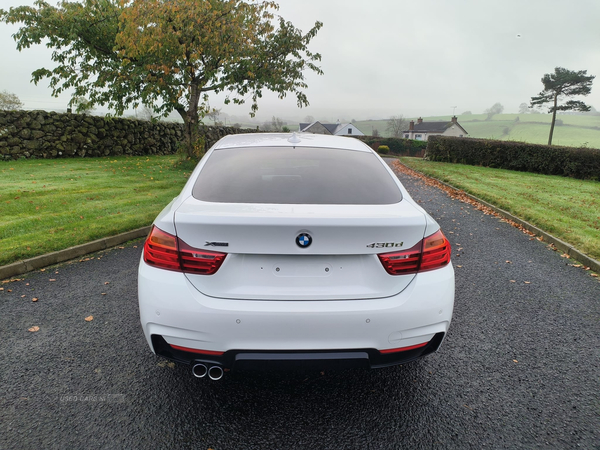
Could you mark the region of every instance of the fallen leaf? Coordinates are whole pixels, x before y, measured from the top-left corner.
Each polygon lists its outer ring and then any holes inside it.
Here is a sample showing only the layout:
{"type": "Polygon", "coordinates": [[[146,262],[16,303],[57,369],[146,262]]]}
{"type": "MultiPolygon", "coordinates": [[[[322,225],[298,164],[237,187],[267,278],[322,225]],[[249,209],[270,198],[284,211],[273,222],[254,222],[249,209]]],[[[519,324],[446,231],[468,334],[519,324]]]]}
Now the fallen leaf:
{"type": "Polygon", "coordinates": [[[5,288],[0,288],[0,291],[3,291],[4,289],[5,288]]]}
{"type": "Polygon", "coordinates": [[[106,285],[107,285],[110,283],[108,282],[103,283],[106,285]]]}
{"type": "Polygon", "coordinates": [[[506,260],[506,263],[511,264],[512,264],[512,262],[508,260],[506,260]]]}
{"type": "Polygon", "coordinates": [[[106,293],[101,293],[101,295],[106,295],[106,293]]]}
{"type": "Polygon", "coordinates": [[[84,319],[85,321],[89,322],[93,320],[93,316],[91,315],[89,316],[84,319]]]}
{"type": "Polygon", "coordinates": [[[27,295],[22,295],[21,298],[23,298],[27,295]]]}
{"type": "Polygon", "coordinates": [[[39,326],[34,326],[30,328],[27,330],[30,332],[36,332],[40,330],[39,326]]]}
{"type": "Polygon", "coordinates": [[[566,258],[569,259],[570,257],[568,254],[564,253],[562,254],[561,255],[562,258],[566,258]]]}
{"type": "Polygon", "coordinates": [[[32,302],[37,302],[38,300],[38,298],[34,298],[36,297],[32,298],[32,302]]]}
{"type": "Polygon", "coordinates": [[[514,363],[518,363],[518,360],[514,359],[513,360],[514,363]]]}
{"type": "Polygon", "coordinates": [[[515,280],[510,280],[511,283],[515,283],[517,281],[515,280]]]}
{"type": "Polygon", "coordinates": [[[462,268],[464,266],[460,265],[457,265],[458,268],[462,268]]]}
{"type": "Polygon", "coordinates": [[[524,281],[525,284],[530,284],[530,282],[528,281],[524,281]]]}
{"type": "Polygon", "coordinates": [[[57,280],[55,279],[49,279],[50,282],[54,282],[57,280]]]}

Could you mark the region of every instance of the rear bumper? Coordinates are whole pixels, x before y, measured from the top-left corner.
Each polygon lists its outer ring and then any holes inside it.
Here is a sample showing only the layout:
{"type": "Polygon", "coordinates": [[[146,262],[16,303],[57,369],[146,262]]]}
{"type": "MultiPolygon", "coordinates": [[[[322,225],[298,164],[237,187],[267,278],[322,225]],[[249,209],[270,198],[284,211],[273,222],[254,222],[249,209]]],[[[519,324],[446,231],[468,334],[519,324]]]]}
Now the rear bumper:
{"type": "Polygon", "coordinates": [[[201,363],[210,366],[215,365],[234,370],[280,370],[295,369],[302,370],[313,369],[317,370],[330,369],[369,368],[381,368],[411,362],[436,351],[443,341],[445,334],[441,332],[434,335],[433,339],[423,346],[386,354],[374,349],[335,350],[325,351],[264,351],[230,350],[225,352],[221,355],[202,355],[172,348],[161,336],[155,335],[151,336],[152,346],[156,354],[179,363],[193,365],[201,363]]]}
{"type": "Polygon", "coordinates": [[[441,269],[418,274],[403,292],[390,297],[356,300],[287,301],[263,300],[236,300],[208,297],[197,290],[183,274],[150,267],[141,261],[138,276],[138,293],[141,323],[149,346],[157,354],[182,363],[202,362],[227,368],[288,366],[315,367],[382,367],[412,361],[437,350],[449,328],[452,316],[454,300],[454,272],[451,265],[441,269]],[[176,349],[172,346],[195,350],[191,352],[176,349]]]}

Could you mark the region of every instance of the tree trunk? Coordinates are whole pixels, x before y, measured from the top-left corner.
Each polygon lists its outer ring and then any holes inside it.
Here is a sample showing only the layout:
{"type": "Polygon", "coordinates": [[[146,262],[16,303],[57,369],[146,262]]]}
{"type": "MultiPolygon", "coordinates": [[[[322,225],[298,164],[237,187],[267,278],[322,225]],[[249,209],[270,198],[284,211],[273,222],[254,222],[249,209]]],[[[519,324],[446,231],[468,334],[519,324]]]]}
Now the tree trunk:
{"type": "Polygon", "coordinates": [[[557,92],[554,96],[554,102],[553,113],[551,123],[550,133],[549,136],[548,145],[552,145],[553,133],[555,124],[557,109],[557,100],[558,96],[557,92]]]}
{"type": "Polygon", "coordinates": [[[182,108],[177,110],[184,122],[184,141],[187,155],[189,159],[199,159],[202,155],[204,151],[204,142],[201,140],[199,130],[198,106],[200,94],[198,87],[193,83],[190,87],[190,98],[188,110],[182,108]]]}

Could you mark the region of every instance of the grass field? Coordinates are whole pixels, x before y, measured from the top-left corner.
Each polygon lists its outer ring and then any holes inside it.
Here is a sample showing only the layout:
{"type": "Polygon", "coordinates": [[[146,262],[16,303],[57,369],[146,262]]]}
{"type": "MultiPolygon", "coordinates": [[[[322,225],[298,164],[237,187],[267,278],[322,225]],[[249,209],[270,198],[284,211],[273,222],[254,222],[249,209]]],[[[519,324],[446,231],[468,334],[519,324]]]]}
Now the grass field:
{"type": "MultiPolygon", "coordinates": [[[[178,165],[176,156],[153,156],[149,157],[88,158],[50,160],[20,160],[0,163],[0,265],[66,248],[148,225],[171,199],[178,195],[192,168],[178,165]]],[[[600,182],[595,182],[454,164],[434,163],[412,158],[403,158],[402,161],[414,168],[448,182],[506,210],[560,238],[596,259],[600,259],[600,182]]]]}
{"type": "MultiPolygon", "coordinates": [[[[459,123],[468,131],[469,137],[520,141],[543,144],[547,144],[551,119],[551,114],[505,114],[497,115],[488,121],[485,114],[472,115],[458,116],[459,123]]],[[[569,115],[561,114],[556,117],[564,123],[555,127],[553,141],[553,145],[574,146],[586,146],[592,148],[600,148],[600,116],[580,115],[569,115]]],[[[383,137],[389,136],[386,130],[387,120],[358,121],[354,124],[367,135],[371,135],[375,128],[383,137]]],[[[437,116],[435,117],[423,117],[424,121],[450,121],[450,116],[437,116]]]]}
{"type": "Polygon", "coordinates": [[[595,259],[600,260],[600,182],[574,179],[556,176],[551,176],[482,167],[426,161],[415,158],[401,158],[402,162],[412,168],[446,182],[473,195],[499,207],[565,241],[595,259]]]}
{"type": "Polygon", "coordinates": [[[0,163],[0,265],[62,249],[149,225],[166,204],[179,193],[189,174],[190,168],[175,167],[177,156],[151,156],[143,157],[92,158],[50,160],[20,160],[0,163]]]}

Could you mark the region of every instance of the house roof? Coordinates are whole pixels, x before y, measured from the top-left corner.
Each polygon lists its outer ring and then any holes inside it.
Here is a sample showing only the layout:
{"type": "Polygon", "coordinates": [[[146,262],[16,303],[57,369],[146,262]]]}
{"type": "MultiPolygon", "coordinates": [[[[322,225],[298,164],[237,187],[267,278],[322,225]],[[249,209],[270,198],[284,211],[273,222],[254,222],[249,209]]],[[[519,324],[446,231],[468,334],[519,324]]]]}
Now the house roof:
{"type": "Polygon", "coordinates": [[[464,132],[468,134],[468,133],[460,124],[449,121],[442,122],[430,122],[414,123],[414,130],[404,130],[403,133],[408,133],[411,131],[414,133],[420,132],[421,133],[442,133],[448,128],[455,125],[461,128],[464,132]]]}
{"type": "Polygon", "coordinates": [[[335,135],[337,131],[341,129],[350,125],[349,123],[323,123],[317,121],[310,123],[300,123],[299,128],[301,132],[305,131],[314,125],[318,123],[328,130],[327,131],[333,135],[335,135]]]}
{"type": "Polygon", "coordinates": [[[331,123],[327,124],[321,123],[331,134],[335,135],[336,131],[343,126],[345,125],[343,124],[338,124],[340,123],[332,124],[331,123]]]}
{"type": "Polygon", "coordinates": [[[414,131],[427,132],[438,132],[442,133],[448,128],[454,124],[451,122],[424,122],[420,123],[415,123],[414,127],[414,131]]]}

